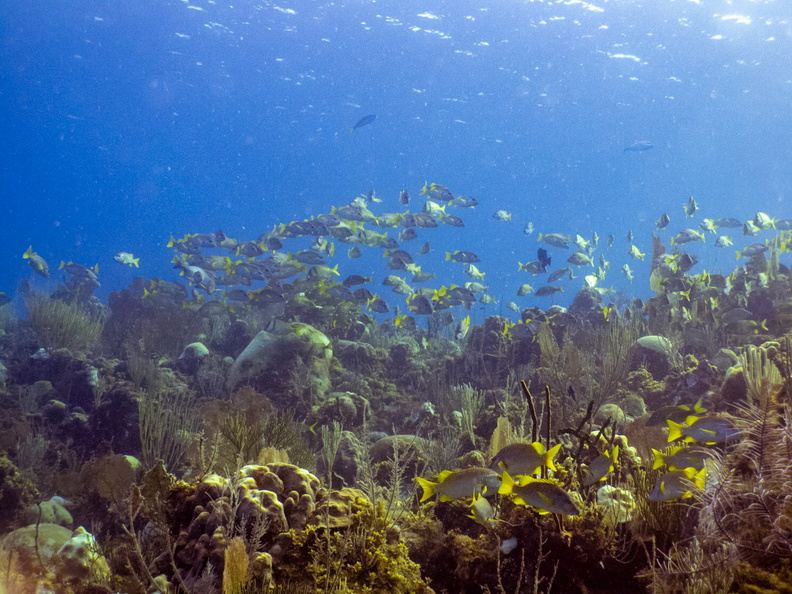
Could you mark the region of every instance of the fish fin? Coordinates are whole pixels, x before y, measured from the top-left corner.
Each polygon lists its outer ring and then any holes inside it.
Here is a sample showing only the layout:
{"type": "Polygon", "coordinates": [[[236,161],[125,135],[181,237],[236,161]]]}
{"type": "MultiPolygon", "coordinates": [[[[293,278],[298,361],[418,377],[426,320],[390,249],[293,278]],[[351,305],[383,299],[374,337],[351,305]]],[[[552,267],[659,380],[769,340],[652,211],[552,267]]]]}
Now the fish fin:
{"type": "Polygon", "coordinates": [[[64,269],[67,265],[67,263],[63,260],[61,260],[61,262],[58,268],[58,270],[60,270],[64,269]]]}
{"type": "Polygon", "coordinates": [[[95,273],[93,274],[99,274],[99,263],[98,263],[93,267],[89,269],[93,272],[95,273]]]}
{"type": "Polygon", "coordinates": [[[685,424],[689,426],[693,426],[701,417],[700,417],[696,415],[690,415],[685,418],[685,424]]]}
{"type": "Polygon", "coordinates": [[[452,473],[452,471],[448,470],[444,470],[439,473],[438,478],[438,483],[441,483],[445,481],[452,473]]]}
{"type": "Polygon", "coordinates": [[[171,248],[175,246],[176,242],[175,238],[172,235],[166,245],[166,247],[171,248]]]}
{"type": "Polygon", "coordinates": [[[668,442],[672,442],[682,437],[682,425],[679,424],[669,419],[666,421],[669,429],[668,442]]]}
{"type": "Polygon", "coordinates": [[[435,495],[435,489],[436,483],[430,481],[417,476],[416,480],[423,489],[423,494],[420,502],[423,502],[435,495]]]}
{"type": "Polygon", "coordinates": [[[549,450],[545,454],[545,466],[552,471],[556,473],[557,469],[554,464],[553,460],[559,451],[563,444],[559,443],[554,446],[549,450]]]}
{"type": "Polygon", "coordinates": [[[694,484],[700,489],[704,489],[705,485],[705,480],[707,472],[706,465],[692,477],[694,484]]]}
{"type": "Polygon", "coordinates": [[[661,467],[665,464],[665,454],[656,449],[652,448],[652,453],[653,451],[655,457],[652,469],[653,470],[657,469],[661,467]]]}
{"type": "Polygon", "coordinates": [[[505,470],[501,475],[501,484],[498,490],[498,494],[503,495],[507,495],[513,492],[513,490],[516,484],[511,476],[505,470]]]}
{"type": "Polygon", "coordinates": [[[139,268],[139,263],[140,259],[139,257],[137,258],[133,258],[132,261],[135,267],[139,268]]]}

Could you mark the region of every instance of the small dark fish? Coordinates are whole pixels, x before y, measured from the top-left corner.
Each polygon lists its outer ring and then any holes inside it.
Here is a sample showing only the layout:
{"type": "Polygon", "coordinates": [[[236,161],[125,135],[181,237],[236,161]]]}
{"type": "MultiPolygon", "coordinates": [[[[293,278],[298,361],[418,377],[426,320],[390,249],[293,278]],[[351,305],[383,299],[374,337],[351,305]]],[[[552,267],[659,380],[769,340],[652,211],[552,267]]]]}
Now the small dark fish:
{"type": "Polygon", "coordinates": [[[294,255],[294,259],[301,263],[305,264],[314,265],[323,265],[326,263],[324,258],[319,254],[315,252],[302,250],[298,252],[294,255]]]}
{"type": "Polygon", "coordinates": [[[279,250],[283,248],[283,244],[279,238],[274,236],[270,236],[263,239],[263,244],[266,249],[272,251],[279,250]]]}
{"type": "Polygon", "coordinates": [[[429,298],[424,295],[417,295],[408,302],[410,310],[414,313],[420,315],[430,315],[433,311],[432,303],[429,298]]]}
{"type": "Polygon", "coordinates": [[[421,228],[434,228],[438,227],[437,221],[430,215],[426,213],[420,212],[422,213],[414,213],[414,217],[416,225],[421,228]]]}
{"type": "Polygon", "coordinates": [[[536,290],[535,295],[540,297],[552,295],[563,291],[563,289],[556,286],[547,285],[540,287],[536,290]]]}
{"type": "Polygon", "coordinates": [[[403,205],[409,205],[410,201],[410,196],[408,192],[409,191],[404,190],[400,192],[399,197],[399,203],[403,205]]]}
{"type": "Polygon", "coordinates": [[[475,207],[478,203],[477,199],[471,196],[458,196],[453,199],[453,204],[458,207],[471,208],[475,207]]]}
{"type": "Polygon", "coordinates": [[[410,254],[404,250],[400,249],[395,249],[388,251],[385,255],[386,257],[390,257],[393,259],[397,259],[401,260],[404,264],[410,264],[414,263],[414,260],[410,254]]]}
{"type": "Polygon", "coordinates": [[[387,303],[381,298],[376,297],[368,302],[368,306],[369,310],[378,313],[389,313],[390,309],[387,303]]]}
{"type": "Polygon", "coordinates": [[[250,258],[251,258],[264,254],[260,244],[256,242],[252,241],[246,241],[239,244],[235,247],[235,254],[250,258]]]}
{"type": "Polygon", "coordinates": [[[662,229],[666,227],[669,223],[670,221],[670,217],[666,214],[664,213],[657,219],[656,224],[656,228],[658,229],[662,229]]]}
{"type": "Polygon", "coordinates": [[[742,227],[743,223],[739,220],[735,218],[729,217],[724,218],[715,219],[714,223],[717,227],[732,228],[737,228],[742,227]]]}
{"type": "Polygon", "coordinates": [[[328,294],[336,298],[345,300],[350,301],[354,301],[354,297],[350,289],[346,286],[342,284],[343,285],[334,285],[328,290],[328,294]]]}
{"type": "Polygon", "coordinates": [[[362,287],[352,292],[355,303],[366,303],[376,298],[374,294],[369,290],[364,287],[362,287]]]}
{"type": "Polygon", "coordinates": [[[415,228],[407,228],[402,231],[399,235],[399,241],[408,241],[413,240],[419,236],[415,228]]]}
{"type": "Polygon", "coordinates": [[[551,264],[551,257],[548,256],[548,251],[540,247],[537,252],[537,258],[542,267],[549,267],[551,264]]]}
{"type": "Polygon", "coordinates": [[[645,140],[641,140],[633,143],[625,148],[623,152],[639,152],[648,150],[654,148],[654,145],[649,141],[645,140]]]}
{"type": "Polygon", "coordinates": [[[792,229],[792,219],[780,219],[775,222],[775,230],[788,230],[792,229]]]}
{"type": "Polygon", "coordinates": [[[534,275],[545,273],[547,272],[547,268],[538,261],[533,261],[525,263],[525,264],[518,262],[518,270],[524,270],[534,275]]]}
{"type": "Polygon", "coordinates": [[[559,269],[550,274],[547,279],[548,284],[551,284],[558,280],[567,274],[571,270],[567,267],[565,268],[559,269]]]}
{"type": "Polygon", "coordinates": [[[349,287],[373,282],[373,277],[365,277],[361,275],[357,274],[352,274],[345,279],[342,283],[344,286],[349,287]]]}
{"type": "Polygon", "coordinates": [[[376,119],[376,115],[372,114],[363,117],[352,127],[350,128],[350,132],[354,132],[357,129],[363,127],[372,123],[376,119]]]}
{"type": "Polygon", "coordinates": [[[447,214],[440,220],[445,224],[456,227],[464,227],[465,225],[461,218],[457,216],[452,214],[447,214]]]}
{"type": "Polygon", "coordinates": [[[430,252],[431,250],[431,246],[429,242],[426,242],[419,248],[418,253],[420,255],[424,255],[430,252]]]}
{"type": "Polygon", "coordinates": [[[753,243],[745,248],[741,251],[736,251],[737,258],[750,257],[756,256],[765,252],[769,249],[766,245],[759,243],[753,243]]]}
{"type": "Polygon", "coordinates": [[[480,259],[475,253],[468,251],[461,250],[463,251],[456,251],[452,253],[446,251],[446,261],[451,260],[457,262],[467,263],[471,263],[480,262],[480,259]]]}

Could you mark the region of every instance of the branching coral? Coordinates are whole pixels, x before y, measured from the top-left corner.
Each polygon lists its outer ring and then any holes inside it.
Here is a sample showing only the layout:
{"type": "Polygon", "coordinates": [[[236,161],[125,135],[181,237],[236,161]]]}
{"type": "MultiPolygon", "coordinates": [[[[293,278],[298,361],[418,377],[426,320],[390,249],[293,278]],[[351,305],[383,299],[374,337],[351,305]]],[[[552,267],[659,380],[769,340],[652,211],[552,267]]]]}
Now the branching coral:
{"type": "Polygon", "coordinates": [[[80,305],[34,294],[25,301],[29,321],[32,326],[47,348],[65,348],[75,351],[90,351],[100,338],[104,324],[104,319],[90,316],[80,305]]]}

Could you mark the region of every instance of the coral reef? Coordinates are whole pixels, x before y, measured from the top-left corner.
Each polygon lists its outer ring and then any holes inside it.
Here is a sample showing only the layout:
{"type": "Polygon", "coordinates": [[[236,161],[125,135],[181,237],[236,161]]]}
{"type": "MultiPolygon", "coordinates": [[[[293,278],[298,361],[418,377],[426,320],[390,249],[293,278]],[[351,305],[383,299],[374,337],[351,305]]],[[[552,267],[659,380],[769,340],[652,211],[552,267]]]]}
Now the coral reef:
{"type": "MultiPolygon", "coordinates": [[[[643,302],[584,288],[569,307],[524,308],[517,324],[502,316],[486,316],[480,324],[454,318],[438,295],[423,330],[402,314],[383,322],[363,310],[377,299],[333,280],[333,269],[308,273],[292,259],[277,263],[294,273],[262,288],[196,297],[183,284],[139,278],[111,297],[107,310],[91,297],[68,291],[27,298],[29,320],[4,324],[0,342],[0,533],[0,582],[19,591],[164,593],[259,592],[395,593],[466,592],[789,592],[792,545],[792,475],[790,470],[792,371],[788,269],[763,257],[751,260],[728,280],[656,264],[652,298],[643,302]]],[[[263,261],[221,259],[215,265],[256,271],[263,261]]],[[[451,288],[463,303],[466,290],[451,288]]]]}

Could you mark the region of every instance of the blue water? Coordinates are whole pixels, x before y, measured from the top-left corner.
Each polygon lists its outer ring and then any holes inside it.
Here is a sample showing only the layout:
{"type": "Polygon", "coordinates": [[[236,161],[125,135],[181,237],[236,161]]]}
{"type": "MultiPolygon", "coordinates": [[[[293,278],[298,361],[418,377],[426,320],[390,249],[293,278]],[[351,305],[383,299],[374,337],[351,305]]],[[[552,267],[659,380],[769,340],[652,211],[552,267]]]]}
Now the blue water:
{"type": "MultiPolygon", "coordinates": [[[[497,305],[477,306],[477,315],[505,312],[504,303],[514,300],[522,306],[568,303],[591,269],[582,269],[556,298],[515,297],[519,283],[544,284],[541,278],[517,271],[517,263],[536,259],[537,235],[525,236],[522,228],[531,220],[539,233],[598,234],[611,270],[600,285],[647,297],[653,222],[665,211],[672,217],[663,239],[708,217],[751,218],[758,209],[778,218],[791,218],[792,131],[792,8],[784,1],[604,1],[588,2],[447,1],[253,2],[153,0],[51,2],[28,0],[0,5],[0,179],[2,226],[0,290],[13,293],[19,280],[33,275],[21,255],[30,244],[53,268],[53,280],[34,278],[40,288],[53,288],[62,277],[54,270],[61,260],[100,265],[101,297],[126,286],[136,274],[178,280],[166,244],[171,235],[220,230],[241,240],[253,239],[276,224],[318,215],[374,188],[384,203],[371,205],[376,214],[405,210],[395,201],[400,190],[410,190],[417,211],[420,188],[428,179],[480,200],[476,210],[452,209],[466,220],[466,228],[427,229],[407,250],[429,240],[436,250],[419,263],[440,276],[435,284],[467,281],[462,265],[443,262],[445,251],[474,250],[497,305]],[[140,272],[115,263],[112,256],[123,249],[141,257],[140,272]],[[648,259],[641,263],[627,256],[627,230],[648,259]],[[692,194],[702,210],[686,221],[681,207],[692,194]],[[655,148],[642,152],[622,152],[636,140],[651,140],[655,148]],[[373,123],[350,134],[348,128],[366,114],[378,115],[373,123]],[[492,219],[497,208],[513,212],[512,222],[492,219]],[[637,276],[631,284],[620,271],[628,262],[637,276]],[[612,232],[617,242],[606,252],[603,239],[612,232]]],[[[715,249],[712,234],[706,246],[692,246],[701,263],[691,271],[730,272],[735,265],[733,248],[715,249]]],[[[337,244],[341,273],[375,274],[377,284],[386,273],[379,249],[352,263],[345,258],[347,246],[337,244]]],[[[737,249],[754,241],[728,229],[737,249]]],[[[570,254],[550,247],[555,269],[570,254]]]]}

